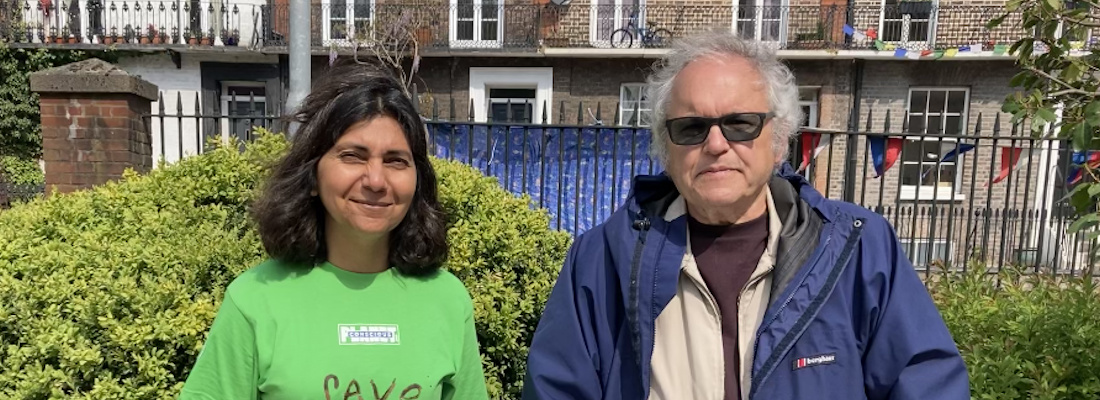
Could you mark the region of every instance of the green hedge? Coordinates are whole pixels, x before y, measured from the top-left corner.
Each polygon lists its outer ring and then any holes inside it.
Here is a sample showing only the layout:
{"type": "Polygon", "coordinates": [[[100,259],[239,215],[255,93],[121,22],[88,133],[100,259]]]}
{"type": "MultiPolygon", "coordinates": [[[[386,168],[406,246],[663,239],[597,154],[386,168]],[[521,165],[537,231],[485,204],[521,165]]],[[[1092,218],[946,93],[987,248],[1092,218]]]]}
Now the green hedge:
{"type": "MultiPolygon", "coordinates": [[[[266,169],[288,146],[282,136],[263,134],[241,154],[231,145],[142,176],[130,173],[121,181],[74,194],[53,196],[0,211],[0,289],[0,398],[41,399],[174,399],[194,361],[228,283],[241,272],[265,258],[259,240],[247,216],[247,208],[266,169]]],[[[527,200],[511,196],[492,180],[461,164],[435,160],[441,179],[441,200],[452,217],[450,235],[452,250],[447,267],[466,283],[474,299],[486,373],[493,398],[518,398],[529,340],[570,240],[566,233],[549,231],[548,215],[530,209],[527,200]]]]}
{"type": "Polygon", "coordinates": [[[967,364],[973,399],[1006,400],[1095,400],[1100,398],[1100,294],[1092,280],[1080,278],[1056,278],[1049,276],[1024,275],[1016,271],[1007,271],[999,275],[985,274],[982,267],[978,266],[965,275],[943,276],[929,288],[967,364]]]}

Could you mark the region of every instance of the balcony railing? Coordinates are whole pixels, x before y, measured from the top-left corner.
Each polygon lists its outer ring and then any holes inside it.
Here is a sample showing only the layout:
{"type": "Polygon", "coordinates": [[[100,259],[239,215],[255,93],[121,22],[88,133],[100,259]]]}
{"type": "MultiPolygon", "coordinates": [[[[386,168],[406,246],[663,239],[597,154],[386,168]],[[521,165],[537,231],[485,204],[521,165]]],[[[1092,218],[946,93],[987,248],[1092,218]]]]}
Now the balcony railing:
{"type": "Polygon", "coordinates": [[[261,5],[208,0],[194,1],[122,1],[100,0],[71,1],[59,0],[0,0],[0,39],[12,43],[60,44],[137,45],[208,45],[231,46],[256,44],[253,39],[259,39],[260,23],[263,10],[261,5]]]}
{"type": "MultiPolygon", "coordinates": [[[[911,50],[947,49],[960,46],[1009,44],[1026,35],[1017,17],[1010,16],[1001,27],[990,30],[984,24],[1004,12],[1001,6],[940,6],[930,2],[907,2],[889,6],[809,6],[753,7],[661,4],[637,6],[611,6],[575,3],[567,7],[475,1],[432,5],[334,1],[311,4],[311,41],[315,47],[337,47],[382,40],[414,40],[423,49],[533,51],[546,48],[666,48],[671,39],[713,29],[733,31],[743,36],[775,44],[781,50],[875,50],[875,41],[911,50]],[[861,33],[872,30],[877,34],[874,39],[844,33],[846,25],[861,33]]],[[[152,44],[158,45],[213,44],[285,47],[289,33],[289,7],[286,2],[232,2],[213,0],[151,1],[0,0],[0,40],[19,43],[152,44]]],[[[1092,47],[1100,35],[1092,32],[1076,40],[1077,45],[1092,47]]]]}

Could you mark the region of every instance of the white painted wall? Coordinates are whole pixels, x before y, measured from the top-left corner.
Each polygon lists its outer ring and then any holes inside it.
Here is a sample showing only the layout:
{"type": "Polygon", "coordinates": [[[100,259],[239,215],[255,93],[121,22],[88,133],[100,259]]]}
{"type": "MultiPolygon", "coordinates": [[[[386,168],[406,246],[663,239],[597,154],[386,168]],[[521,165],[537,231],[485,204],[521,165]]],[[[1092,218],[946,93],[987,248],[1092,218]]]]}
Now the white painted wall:
{"type": "MultiPolygon", "coordinates": [[[[183,157],[196,154],[199,150],[199,139],[204,136],[196,112],[201,113],[202,105],[199,96],[201,92],[201,62],[278,63],[278,57],[255,54],[230,55],[218,54],[181,54],[181,68],[177,69],[168,54],[157,54],[138,57],[131,57],[120,59],[117,65],[127,72],[141,77],[157,86],[164,101],[164,113],[170,117],[161,118],[157,117],[151,118],[152,151],[154,165],[158,165],[161,160],[171,164],[183,157]],[[180,114],[184,118],[175,118],[180,114]]],[[[152,104],[153,115],[160,114],[160,102],[155,100],[152,104]]]]}

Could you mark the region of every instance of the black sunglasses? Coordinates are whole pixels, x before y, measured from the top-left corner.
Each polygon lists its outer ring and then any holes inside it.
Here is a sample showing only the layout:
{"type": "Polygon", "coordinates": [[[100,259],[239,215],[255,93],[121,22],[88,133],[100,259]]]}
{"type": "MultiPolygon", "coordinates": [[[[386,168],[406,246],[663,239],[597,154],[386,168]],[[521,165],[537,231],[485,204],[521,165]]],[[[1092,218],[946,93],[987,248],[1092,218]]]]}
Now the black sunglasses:
{"type": "Polygon", "coordinates": [[[702,117],[684,117],[667,120],[665,124],[672,142],[677,145],[696,145],[704,142],[709,133],[711,127],[717,124],[727,141],[748,141],[756,139],[760,134],[767,119],[775,115],[770,112],[764,113],[733,113],[714,118],[702,117]]]}

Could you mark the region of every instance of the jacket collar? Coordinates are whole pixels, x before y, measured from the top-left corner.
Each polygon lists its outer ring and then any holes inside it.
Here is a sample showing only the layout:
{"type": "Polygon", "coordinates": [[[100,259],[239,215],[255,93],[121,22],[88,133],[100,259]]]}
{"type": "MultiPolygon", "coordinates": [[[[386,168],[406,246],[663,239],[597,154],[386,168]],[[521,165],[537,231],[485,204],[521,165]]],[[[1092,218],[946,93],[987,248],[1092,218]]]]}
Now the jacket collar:
{"type": "MultiPolygon", "coordinates": [[[[824,224],[834,219],[832,208],[827,205],[826,199],[785,161],[777,170],[769,183],[770,199],[781,222],[781,226],[771,292],[774,297],[782,291],[817,247],[824,224]]],[[[663,172],[657,175],[636,176],[628,205],[634,213],[641,212],[648,218],[669,220],[681,217],[686,211],[683,200],[670,178],[663,172]]]]}

